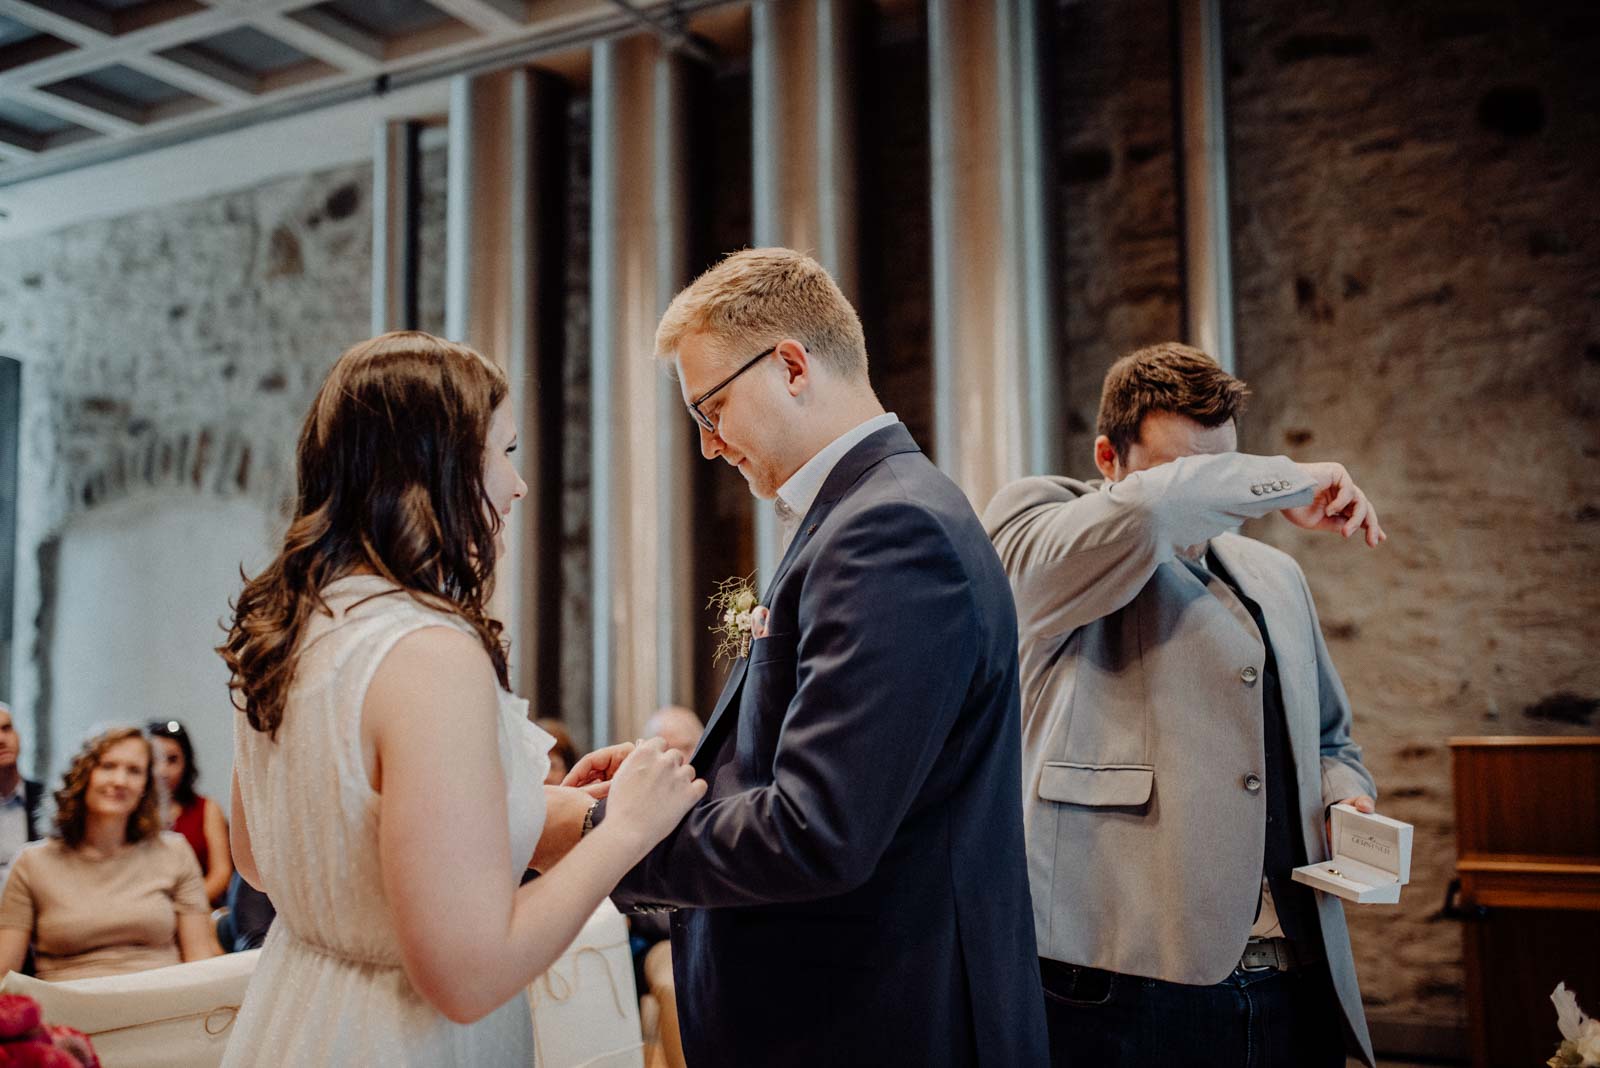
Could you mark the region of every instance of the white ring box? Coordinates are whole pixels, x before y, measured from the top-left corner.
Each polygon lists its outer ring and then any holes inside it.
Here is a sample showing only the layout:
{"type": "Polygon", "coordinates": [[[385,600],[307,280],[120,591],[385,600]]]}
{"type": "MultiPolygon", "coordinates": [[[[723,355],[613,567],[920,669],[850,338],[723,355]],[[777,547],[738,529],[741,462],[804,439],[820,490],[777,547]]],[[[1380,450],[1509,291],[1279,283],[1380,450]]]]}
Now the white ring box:
{"type": "Polygon", "coordinates": [[[1346,804],[1337,804],[1331,807],[1331,832],[1334,856],[1328,861],[1296,868],[1291,875],[1294,881],[1357,903],[1393,904],[1399,901],[1401,887],[1409,882],[1413,826],[1381,815],[1367,815],[1346,804]]]}

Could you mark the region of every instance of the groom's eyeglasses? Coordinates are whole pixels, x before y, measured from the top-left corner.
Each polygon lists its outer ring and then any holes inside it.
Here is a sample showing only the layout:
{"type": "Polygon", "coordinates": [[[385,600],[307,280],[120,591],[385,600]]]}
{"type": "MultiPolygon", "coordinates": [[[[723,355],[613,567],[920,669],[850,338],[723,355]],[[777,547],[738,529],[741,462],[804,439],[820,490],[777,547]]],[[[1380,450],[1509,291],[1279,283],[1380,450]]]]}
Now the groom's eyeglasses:
{"type": "Polygon", "coordinates": [[[688,403],[689,409],[697,423],[707,431],[715,433],[718,427],[703,410],[701,406],[708,400],[762,360],[776,351],[776,346],[768,348],[745,363],[730,375],[702,394],[688,403]]]}

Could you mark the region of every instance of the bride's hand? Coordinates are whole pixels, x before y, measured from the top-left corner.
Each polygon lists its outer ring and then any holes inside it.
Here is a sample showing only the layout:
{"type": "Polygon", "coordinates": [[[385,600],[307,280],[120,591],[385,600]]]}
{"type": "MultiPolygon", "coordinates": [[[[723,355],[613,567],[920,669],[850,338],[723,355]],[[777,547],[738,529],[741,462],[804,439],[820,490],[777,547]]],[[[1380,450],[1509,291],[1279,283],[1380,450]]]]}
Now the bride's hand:
{"type": "Polygon", "coordinates": [[[668,747],[663,739],[653,738],[640,743],[622,764],[611,782],[611,793],[607,805],[606,824],[639,836],[642,845],[646,850],[668,834],[707,791],[707,782],[698,778],[681,753],[668,747]]]}
{"type": "Polygon", "coordinates": [[[635,749],[634,743],[626,742],[599,749],[584,756],[561,782],[562,786],[584,789],[591,797],[598,798],[607,796],[610,782],[626,759],[635,749]]]}

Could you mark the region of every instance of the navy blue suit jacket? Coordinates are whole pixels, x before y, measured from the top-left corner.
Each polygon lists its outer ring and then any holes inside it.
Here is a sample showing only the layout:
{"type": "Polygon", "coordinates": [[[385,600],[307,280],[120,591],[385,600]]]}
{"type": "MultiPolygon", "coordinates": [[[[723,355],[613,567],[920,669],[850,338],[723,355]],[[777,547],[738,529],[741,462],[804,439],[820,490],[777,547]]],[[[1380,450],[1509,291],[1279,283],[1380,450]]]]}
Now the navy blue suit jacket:
{"type": "Polygon", "coordinates": [[[826,480],[766,592],[769,632],[735,665],[692,761],[711,789],[678,827],[624,879],[613,896],[622,908],[673,905],[672,944],[684,1049],[690,1066],[1045,1065],[1048,1057],[1021,818],[1020,721],[1015,608],[1001,563],[964,494],[926,459],[902,424],[875,432],[843,457],[826,480]]]}

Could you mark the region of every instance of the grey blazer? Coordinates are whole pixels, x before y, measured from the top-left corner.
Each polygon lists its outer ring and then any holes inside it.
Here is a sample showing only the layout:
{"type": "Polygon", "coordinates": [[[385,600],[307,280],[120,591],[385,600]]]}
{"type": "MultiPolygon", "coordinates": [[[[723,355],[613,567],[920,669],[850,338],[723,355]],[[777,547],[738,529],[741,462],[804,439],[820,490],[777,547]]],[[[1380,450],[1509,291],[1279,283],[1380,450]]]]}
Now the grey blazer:
{"type": "MultiPolygon", "coordinates": [[[[1376,789],[1350,736],[1351,710],[1324,642],[1308,586],[1292,557],[1232,532],[1245,519],[1311,501],[1315,486],[1288,458],[1229,454],[1186,457],[1107,485],[1051,476],[1025,479],[1001,490],[983,517],[1010,578],[1018,610],[1023,696],[1024,819],[1037,940],[1042,955],[1060,961],[1187,984],[1215,984],[1236,967],[1253,924],[1263,864],[1266,792],[1245,782],[1263,771],[1263,701],[1255,676],[1264,666],[1265,646],[1248,611],[1224,582],[1178,556],[1178,549],[1206,542],[1265,617],[1277,664],[1299,788],[1298,806],[1310,862],[1326,860],[1325,806],[1376,789]]],[[[1326,955],[1355,1047],[1373,1062],[1341,903],[1318,892],[1318,911],[1326,955]]]]}

